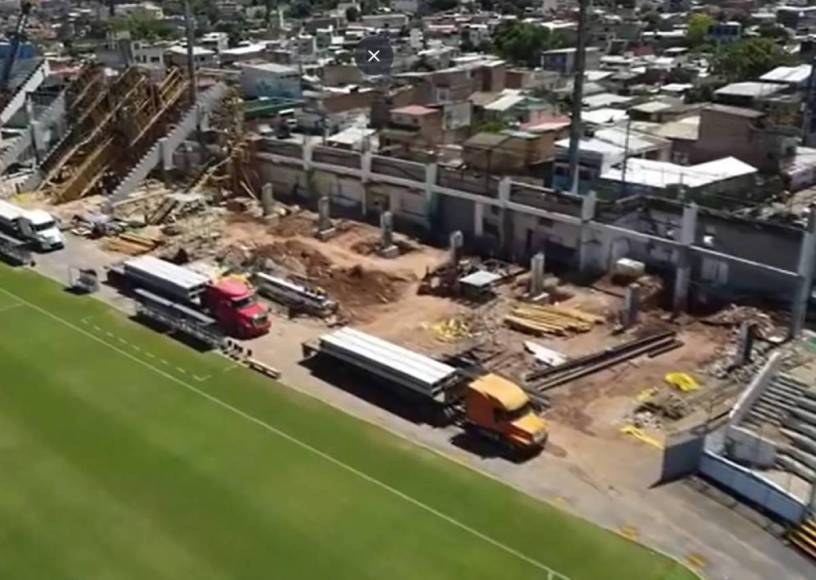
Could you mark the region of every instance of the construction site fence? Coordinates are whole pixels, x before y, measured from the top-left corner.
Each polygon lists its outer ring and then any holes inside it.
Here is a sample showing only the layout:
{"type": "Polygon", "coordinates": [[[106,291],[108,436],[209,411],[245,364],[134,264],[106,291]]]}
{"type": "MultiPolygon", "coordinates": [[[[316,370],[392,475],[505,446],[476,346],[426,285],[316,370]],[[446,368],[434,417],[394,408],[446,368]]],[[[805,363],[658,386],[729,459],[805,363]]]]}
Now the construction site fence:
{"type": "Polygon", "coordinates": [[[771,514],[793,524],[799,524],[807,513],[807,504],[803,502],[776,484],[760,476],[749,469],[738,464],[726,458],[711,450],[707,449],[703,451],[699,466],[699,472],[711,480],[741,496],[771,514]]]}

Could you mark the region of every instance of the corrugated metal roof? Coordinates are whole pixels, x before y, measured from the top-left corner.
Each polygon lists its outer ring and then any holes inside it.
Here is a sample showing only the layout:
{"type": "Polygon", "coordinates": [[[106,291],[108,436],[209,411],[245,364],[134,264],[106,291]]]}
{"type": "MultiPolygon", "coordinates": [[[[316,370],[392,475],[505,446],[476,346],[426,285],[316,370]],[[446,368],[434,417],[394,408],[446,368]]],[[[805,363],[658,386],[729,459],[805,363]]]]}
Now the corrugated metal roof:
{"type": "Polygon", "coordinates": [[[401,374],[413,377],[417,380],[430,385],[434,385],[447,380],[458,372],[455,368],[426,356],[349,327],[345,327],[332,333],[321,336],[320,340],[341,349],[389,368],[401,374]]]}

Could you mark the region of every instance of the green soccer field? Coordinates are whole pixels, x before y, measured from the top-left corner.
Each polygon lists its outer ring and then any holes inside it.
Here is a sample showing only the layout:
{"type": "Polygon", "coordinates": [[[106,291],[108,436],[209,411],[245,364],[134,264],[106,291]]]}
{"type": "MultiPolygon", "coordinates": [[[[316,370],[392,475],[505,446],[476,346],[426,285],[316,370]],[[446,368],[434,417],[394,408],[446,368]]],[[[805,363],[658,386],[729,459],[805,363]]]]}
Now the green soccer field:
{"type": "Polygon", "coordinates": [[[545,579],[550,568],[570,579],[683,580],[697,577],[677,563],[549,506],[444,458],[235,365],[215,354],[202,354],[130,321],[95,299],[73,296],[33,272],[0,266],[0,578],[17,580],[96,579],[379,579],[545,579]]]}

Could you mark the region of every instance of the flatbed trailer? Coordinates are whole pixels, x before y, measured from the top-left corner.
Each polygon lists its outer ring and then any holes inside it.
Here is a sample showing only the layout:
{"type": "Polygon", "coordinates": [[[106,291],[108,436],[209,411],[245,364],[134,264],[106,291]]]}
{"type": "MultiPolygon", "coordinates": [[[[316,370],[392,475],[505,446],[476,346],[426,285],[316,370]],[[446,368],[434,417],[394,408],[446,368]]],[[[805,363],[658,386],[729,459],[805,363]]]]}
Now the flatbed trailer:
{"type": "Polygon", "coordinates": [[[379,383],[399,396],[417,399],[425,403],[425,410],[435,422],[448,421],[456,416],[456,410],[463,397],[466,378],[458,369],[429,357],[349,327],[345,327],[322,336],[315,342],[303,344],[304,356],[325,355],[347,364],[358,370],[381,379],[379,383]]]}
{"type": "Polygon", "coordinates": [[[259,294],[285,306],[295,312],[303,312],[322,317],[327,317],[337,312],[337,302],[331,299],[326,293],[289,280],[278,276],[262,272],[258,272],[253,275],[252,280],[259,294]]]}
{"type": "Polygon", "coordinates": [[[6,261],[13,265],[24,265],[33,263],[32,252],[29,243],[4,233],[0,232],[0,255],[6,261]]]}
{"type": "Polygon", "coordinates": [[[533,403],[524,391],[513,382],[494,374],[488,373],[475,378],[466,374],[462,370],[424,355],[352,328],[345,327],[322,336],[315,342],[303,344],[304,356],[325,355],[381,380],[375,382],[378,388],[386,389],[401,397],[420,403],[413,408],[433,425],[456,424],[466,430],[498,442],[512,452],[538,453],[546,440],[546,424],[533,407],[533,403]]]}
{"type": "Polygon", "coordinates": [[[127,260],[110,268],[108,275],[110,281],[123,285],[131,289],[142,288],[177,302],[181,302],[193,305],[200,305],[200,299],[210,282],[206,276],[153,256],[146,255],[127,260]]]}
{"type": "Polygon", "coordinates": [[[143,289],[139,288],[133,291],[137,306],[137,314],[147,319],[161,324],[175,331],[196,339],[214,348],[222,348],[226,342],[226,337],[220,329],[217,320],[199,311],[143,289]]]}

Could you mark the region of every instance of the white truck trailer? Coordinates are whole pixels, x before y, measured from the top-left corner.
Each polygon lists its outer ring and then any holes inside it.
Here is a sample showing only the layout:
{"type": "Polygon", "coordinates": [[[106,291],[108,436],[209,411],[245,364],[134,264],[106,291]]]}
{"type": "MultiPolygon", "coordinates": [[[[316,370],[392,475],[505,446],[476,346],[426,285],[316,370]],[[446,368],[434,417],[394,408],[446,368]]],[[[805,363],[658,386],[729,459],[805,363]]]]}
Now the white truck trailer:
{"type": "Polygon", "coordinates": [[[8,202],[0,200],[0,232],[24,242],[41,251],[47,251],[64,247],[64,239],[54,219],[48,212],[38,209],[25,209],[8,202]]]}

